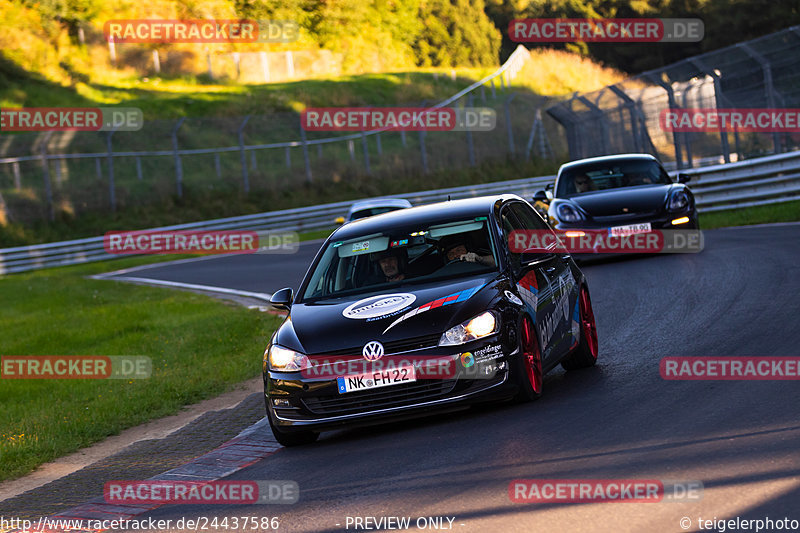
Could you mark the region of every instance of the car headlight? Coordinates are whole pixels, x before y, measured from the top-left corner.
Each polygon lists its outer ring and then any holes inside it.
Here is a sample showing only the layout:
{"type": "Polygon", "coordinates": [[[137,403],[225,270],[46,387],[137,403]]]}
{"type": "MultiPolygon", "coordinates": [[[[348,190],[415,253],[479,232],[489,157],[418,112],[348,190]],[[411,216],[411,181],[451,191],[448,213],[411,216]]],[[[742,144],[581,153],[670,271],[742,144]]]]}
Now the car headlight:
{"type": "Polygon", "coordinates": [[[309,361],[307,356],[301,353],[273,344],[267,351],[267,358],[271,369],[279,371],[295,371],[300,370],[309,366],[309,361]]]}
{"type": "Polygon", "coordinates": [[[677,211],[685,209],[689,204],[689,198],[687,193],[683,190],[678,190],[673,193],[670,197],[668,208],[671,211],[677,211]]]}
{"type": "Polygon", "coordinates": [[[497,322],[493,312],[487,311],[446,331],[442,336],[439,343],[440,346],[454,345],[458,345],[496,333],[497,322]]]}
{"type": "Polygon", "coordinates": [[[556,212],[559,219],[564,222],[575,222],[579,221],[582,217],[578,210],[571,205],[567,203],[563,203],[558,205],[556,212]]]}

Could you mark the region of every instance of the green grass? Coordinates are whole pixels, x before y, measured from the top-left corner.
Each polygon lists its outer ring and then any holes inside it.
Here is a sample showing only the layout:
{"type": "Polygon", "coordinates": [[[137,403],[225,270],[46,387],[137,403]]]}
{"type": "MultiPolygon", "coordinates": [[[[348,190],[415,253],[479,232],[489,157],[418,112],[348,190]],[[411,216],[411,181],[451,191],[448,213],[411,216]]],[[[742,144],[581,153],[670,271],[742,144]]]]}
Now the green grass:
{"type": "Polygon", "coordinates": [[[800,201],[788,201],[782,203],[729,210],[700,214],[699,219],[701,228],[705,230],[722,227],[768,223],[800,221],[800,201]]]}
{"type": "MultiPolygon", "coordinates": [[[[62,268],[0,279],[4,305],[0,309],[0,355],[142,355],[150,357],[154,368],[150,380],[2,380],[0,396],[0,481],[24,475],[43,463],[95,443],[126,428],[177,412],[181,407],[223,393],[237,383],[258,375],[261,368],[261,355],[271,333],[281,320],[277,317],[187,292],[87,279],[83,276],[108,270],[109,263],[62,268]]],[[[115,260],[115,269],[153,261],[152,257],[115,260]]]]}

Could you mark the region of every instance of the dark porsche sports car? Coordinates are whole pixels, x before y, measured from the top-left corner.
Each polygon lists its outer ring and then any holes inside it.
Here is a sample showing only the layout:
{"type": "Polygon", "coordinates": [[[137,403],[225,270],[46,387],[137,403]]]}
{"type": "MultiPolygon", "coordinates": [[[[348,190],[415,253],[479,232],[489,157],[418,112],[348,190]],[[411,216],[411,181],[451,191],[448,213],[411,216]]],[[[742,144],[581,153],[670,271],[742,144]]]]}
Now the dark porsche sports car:
{"type": "Polygon", "coordinates": [[[267,415],[274,434],[284,446],[313,442],[321,431],[464,408],[476,402],[508,399],[533,400],[541,394],[544,374],[559,364],[569,370],[596,364],[598,349],[595,322],[585,277],[568,254],[552,250],[513,252],[508,247],[510,233],[519,230],[552,231],[529,203],[514,194],[445,202],[397,211],[352,222],[336,230],[322,246],[295,295],[289,288],[275,292],[270,303],[290,313],[271,339],[264,354],[263,373],[267,415]],[[387,365],[362,371],[352,370],[367,362],[387,365]],[[425,361],[437,361],[437,373],[430,373],[425,361]]]}
{"type": "Polygon", "coordinates": [[[612,233],[627,234],[662,229],[699,229],[694,197],[686,184],[690,176],[678,174],[678,183],[674,183],[659,161],[649,154],[624,154],[578,160],[562,165],[558,172],[552,201],[548,199],[545,191],[539,191],[533,199],[537,201],[549,201],[548,215],[552,226],[558,229],[607,229],[612,233]]]}

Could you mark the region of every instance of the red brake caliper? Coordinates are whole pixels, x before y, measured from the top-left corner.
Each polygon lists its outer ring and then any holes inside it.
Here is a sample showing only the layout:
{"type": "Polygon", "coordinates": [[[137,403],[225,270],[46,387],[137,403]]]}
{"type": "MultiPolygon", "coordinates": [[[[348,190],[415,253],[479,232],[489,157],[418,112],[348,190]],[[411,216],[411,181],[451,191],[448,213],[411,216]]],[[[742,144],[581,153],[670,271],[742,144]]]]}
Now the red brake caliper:
{"type": "Polygon", "coordinates": [[[597,358],[598,352],[598,346],[595,320],[587,289],[583,288],[581,290],[581,319],[583,334],[592,357],[597,358]]]}
{"type": "Polygon", "coordinates": [[[541,392],[542,386],[541,355],[539,349],[534,337],[535,333],[533,329],[532,322],[526,318],[523,322],[523,347],[525,359],[527,364],[526,369],[529,381],[532,387],[537,394],[541,392]]]}

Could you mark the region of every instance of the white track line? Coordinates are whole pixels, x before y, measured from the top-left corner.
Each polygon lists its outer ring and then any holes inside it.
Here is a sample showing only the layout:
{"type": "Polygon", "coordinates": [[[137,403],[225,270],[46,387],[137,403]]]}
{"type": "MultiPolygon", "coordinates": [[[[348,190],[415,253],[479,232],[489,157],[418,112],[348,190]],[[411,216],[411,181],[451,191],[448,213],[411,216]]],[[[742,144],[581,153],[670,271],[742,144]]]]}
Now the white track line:
{"type": "Polygon", "coordinates": [[[93,276],[94,279],[116,280],[123,281],[141,283],[149,285],[162,286],[195,290],[217,293],[233,295],[269,301],[272,295],[267,293],[252,292],[220,287],[169,281],[126,276],[104,277],[93,276]]]}

